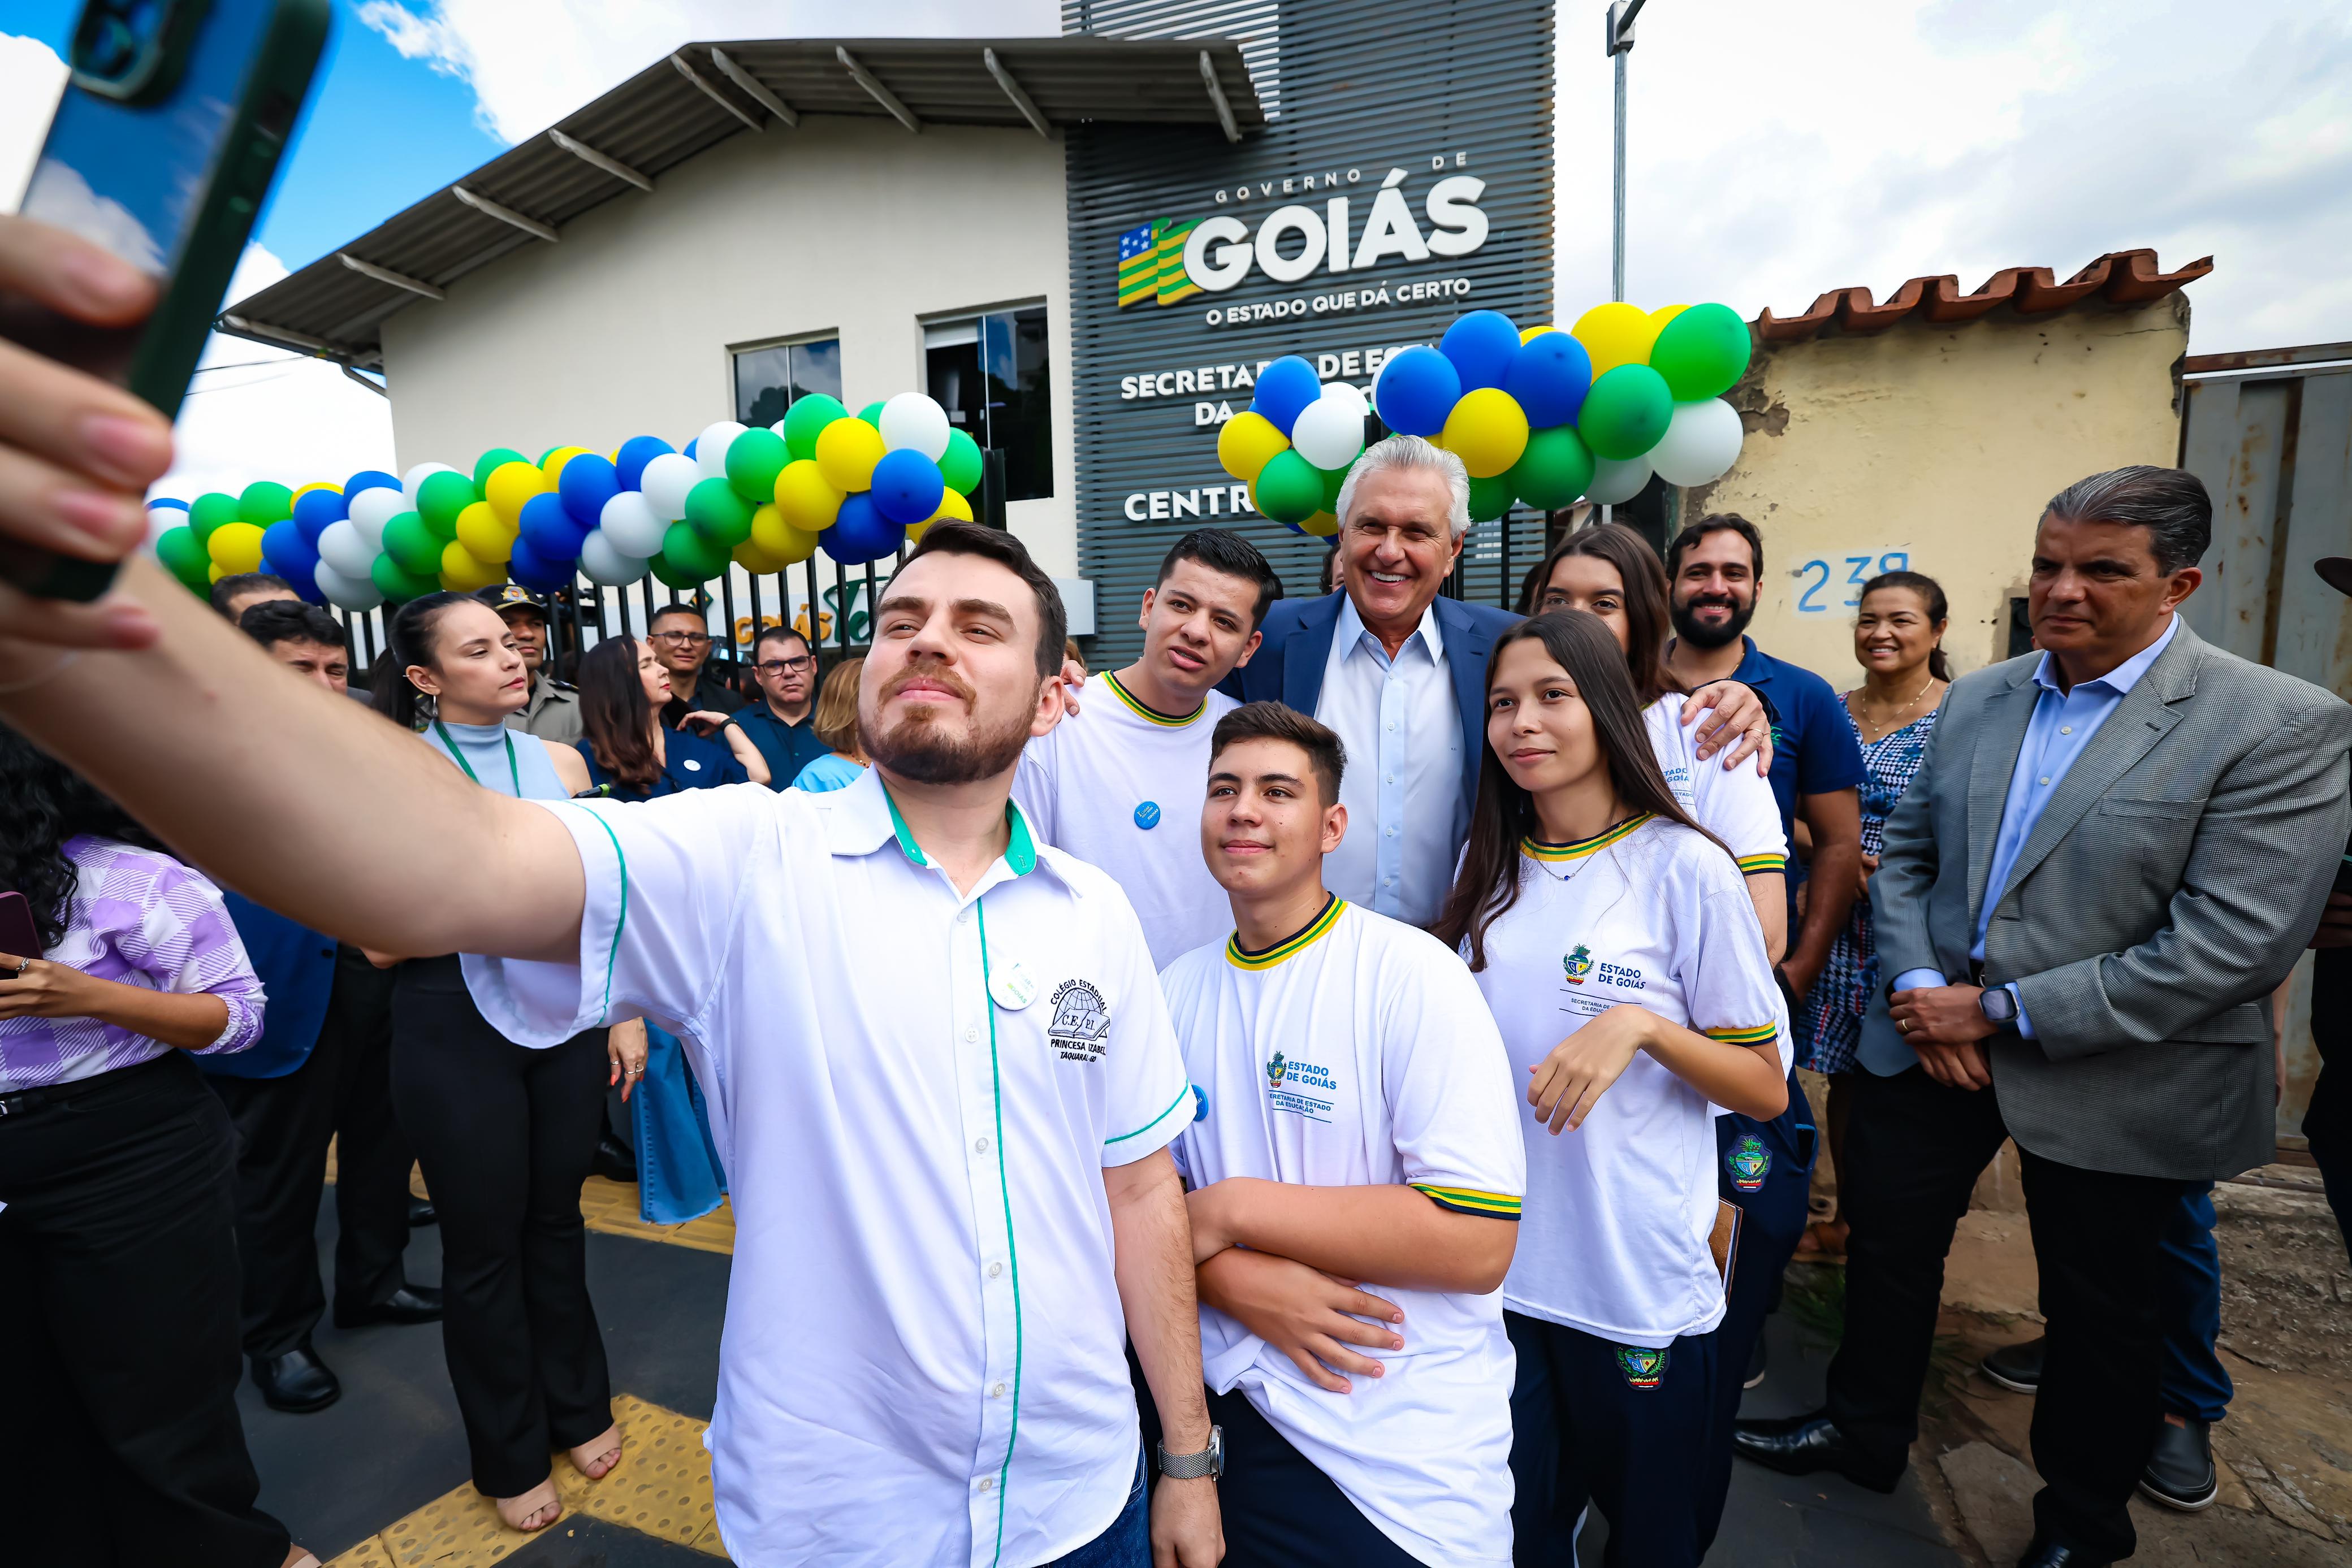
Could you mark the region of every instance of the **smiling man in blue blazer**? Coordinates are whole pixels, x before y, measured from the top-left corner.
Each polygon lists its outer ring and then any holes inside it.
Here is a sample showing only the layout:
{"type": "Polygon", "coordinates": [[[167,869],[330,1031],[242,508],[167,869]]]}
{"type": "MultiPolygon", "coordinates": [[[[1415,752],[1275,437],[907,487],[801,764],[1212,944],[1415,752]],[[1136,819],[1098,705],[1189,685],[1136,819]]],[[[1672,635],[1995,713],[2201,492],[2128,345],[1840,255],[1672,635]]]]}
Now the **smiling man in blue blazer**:
{"type": "Polygon", "coordinates": [[[1441,597],[1439,590],[1458,559],[1468,525],[1468,476],[1460,458],[1417,436],[1393,434],[1368,449],[1354,465],[1339,497],[1339,590],[1321,598],[1278,601],[1268,610],[1260,650],[1223,688],[1239,700],[1276,700],[1314,716],[1340,734],[1350,761],[1340,791],[1350,831],[1324,864],[1327,885],[1350,902],[1420,926],[1433,920],[1447,890],[1475,797],[1484,737],[1484,686],[1488,656],[1496,635],[1519,618],[1506,612],[1441,597]]]}

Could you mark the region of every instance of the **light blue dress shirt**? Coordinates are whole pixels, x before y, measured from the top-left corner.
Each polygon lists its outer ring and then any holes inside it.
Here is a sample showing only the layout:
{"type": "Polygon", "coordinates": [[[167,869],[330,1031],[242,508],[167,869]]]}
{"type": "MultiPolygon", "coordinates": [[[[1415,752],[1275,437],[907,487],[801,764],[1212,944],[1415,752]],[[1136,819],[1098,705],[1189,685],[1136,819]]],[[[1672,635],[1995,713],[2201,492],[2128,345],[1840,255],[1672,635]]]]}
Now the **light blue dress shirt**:
{"type": "Polygon", "coordinates": [[[1429,611],[1392,658],[1362,622],[1351,599],[1342,599],[1315,716],[1339,735],[1348,754],[1339,793],[1349,821],[1340,846],[1324,860],[1325,885],[1348,901],[1412,925],[1425,926],[1435,918],[1449,888],[1467,823],[1460,716],[1437,617],[1429,611]]]}
{"type": "MultiPolygon", "coordinates": [[[[2032,679],[2041,689],[2011,778],[1970,952],[1971,959],[1983,961],[1989,925],[2021,852],[2058,788],[2095,734],[2178,633],[2179,622],[2176,613],[2154,643],[2103,676],[2061,690],[2052,655],[2045,652],[2032,679]]],[[[1891,988],[1899,991],[1949,983],[1938,971],[1922,967],[1898,974],[1891,988]]],[[[2036,1038],[2020,998],[2016,1025],[2022,1038],[2036,1038]]],[[[2017,998],[2015,984],[2004,986],[2017,998]]]]}

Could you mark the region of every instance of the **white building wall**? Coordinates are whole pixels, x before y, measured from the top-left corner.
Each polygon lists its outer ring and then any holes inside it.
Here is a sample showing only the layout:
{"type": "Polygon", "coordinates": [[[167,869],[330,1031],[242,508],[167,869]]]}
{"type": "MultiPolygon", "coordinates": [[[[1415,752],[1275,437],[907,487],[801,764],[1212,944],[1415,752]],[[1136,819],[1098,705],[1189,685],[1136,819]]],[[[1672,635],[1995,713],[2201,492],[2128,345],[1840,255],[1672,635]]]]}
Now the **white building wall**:
{"type": "Polygon", "coordinates": [[[1008,521],[1050,573],[1076,576],[1076,489],[1063,147],[1029,131],[931,126],[912,134],[893,120],[809,116],[800,125],[738,135],[662,176],[650,194],[632,191],[570,223],[556,244],[535,243],[453,283],[445,302],[418,301],[384,321],[383,338],[399,466],[434,460],[464,467],[493,445],[536,453],[562,443],[609,451],[629,436],[651,433],[680,445],[709,423],[733,417],[731,348],[791,338],[840,337],[845,402],[849,408],[924,385],[923,320],[1039,299],[1048,305],[1055,441],[1055,495],[1008,506],[1008,521]]]}

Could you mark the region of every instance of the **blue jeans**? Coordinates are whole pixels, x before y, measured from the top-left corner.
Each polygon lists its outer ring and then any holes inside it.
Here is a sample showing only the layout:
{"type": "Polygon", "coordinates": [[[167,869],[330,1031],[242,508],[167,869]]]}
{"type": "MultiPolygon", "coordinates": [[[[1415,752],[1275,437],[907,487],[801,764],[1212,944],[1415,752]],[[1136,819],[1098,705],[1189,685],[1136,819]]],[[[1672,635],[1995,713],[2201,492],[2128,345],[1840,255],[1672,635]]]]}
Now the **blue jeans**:
{"type": "Polygon", "coordinates": [[[2162,1235],[2159,1312],[2164,1339],[2160,1385],[2163,1408],[2168,1413],[2213,1424],[2223,1419],[2234,1388],[2214,1349],[2220,1324],[2221,1282],[2210,1183],[2184,1195],[2162,1235]]]}
{"type": "Polygon", "coordinates": [[[1149,1492],[1144,1458],[1139,1450],[1135,1477],[1127,1503],[1112,1524],[1094,1540],[1049,1563],[1044,1568],[1151,1568],[1152,1555],[1150,1540],[1149,1492]]]}

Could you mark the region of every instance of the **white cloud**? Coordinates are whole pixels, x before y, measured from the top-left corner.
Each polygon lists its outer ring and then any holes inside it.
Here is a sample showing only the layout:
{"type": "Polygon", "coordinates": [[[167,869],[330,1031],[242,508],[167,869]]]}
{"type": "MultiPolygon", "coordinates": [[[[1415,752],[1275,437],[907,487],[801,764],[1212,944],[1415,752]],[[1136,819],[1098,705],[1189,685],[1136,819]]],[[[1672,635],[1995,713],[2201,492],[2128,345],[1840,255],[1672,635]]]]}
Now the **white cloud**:
{"type": "Polygon", "coordinates": [[[120,202],[94,192],[80,171],[53,157],[39,162],[18,210],[25,215],[76,235],[117,256],[150,276],[160,276],[166,268],[162,245],[139,219],[120,202]]]}
{"type": "Polygon", "coordinates": [[[29,181],[44,135],[68,77],[65,64],[47,45],[37,39],[0,32],[0,211],[15,212],[29,181]]]}

